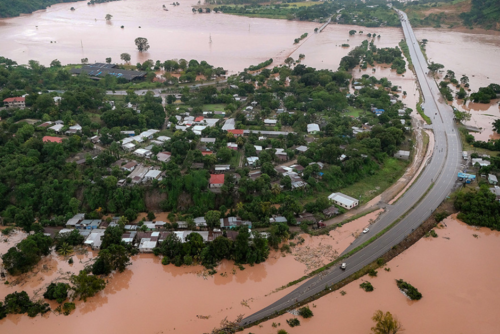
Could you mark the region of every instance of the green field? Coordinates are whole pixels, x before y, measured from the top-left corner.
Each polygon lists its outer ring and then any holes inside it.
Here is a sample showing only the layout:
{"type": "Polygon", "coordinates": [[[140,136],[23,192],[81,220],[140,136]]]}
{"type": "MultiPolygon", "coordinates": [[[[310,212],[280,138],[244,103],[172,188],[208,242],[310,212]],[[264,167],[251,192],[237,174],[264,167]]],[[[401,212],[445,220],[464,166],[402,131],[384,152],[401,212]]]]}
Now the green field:
{"type": "Polygon", "coordinates": [[[204,104],[202,108],[203,111],[224,111],[225,105],[226,104],[204,104]]]}
{"type": "Polygon", "coordinates": [[[400,160],[395,158],[388,158],[385,162],[384,167],[374,175],[367,177],[360,181],[352,185],[340,190],[343,193],[355,198],[360,199],[360,203],[365,203],[381,193],[393,184],[403,175],[409,161],[400,160]]]}
{"type": "Polygon", "coordinates": [[[239,166],[240,156],[241,158],[241,153],[238,149],[238,151],[235,151],[235,153],[232,157],[230,161],[231,168],[237,168],[239,166]]]}
{"type": "Polygon", "coordinates": [[[346,113],[343,115],[350,116],[355,117],[355,118],[359,117],[360,113],[364,112],[363,111],[362,109],[356,108],[352,106],[348,106],[347,109],[350,111],[346,113]]]}

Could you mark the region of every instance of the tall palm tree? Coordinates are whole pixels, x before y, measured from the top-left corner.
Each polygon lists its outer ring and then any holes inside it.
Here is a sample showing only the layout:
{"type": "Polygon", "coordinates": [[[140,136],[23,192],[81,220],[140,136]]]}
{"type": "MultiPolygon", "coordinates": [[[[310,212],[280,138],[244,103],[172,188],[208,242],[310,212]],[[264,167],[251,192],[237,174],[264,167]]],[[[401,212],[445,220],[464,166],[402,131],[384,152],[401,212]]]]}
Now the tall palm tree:
{"type": "Polygon", "coordinates": [[[64,243],[59,247],[58,252],[60,255],[65,256],[72,254],[73,252],[74,251],[72,246],[67,243],[64,243]]]}

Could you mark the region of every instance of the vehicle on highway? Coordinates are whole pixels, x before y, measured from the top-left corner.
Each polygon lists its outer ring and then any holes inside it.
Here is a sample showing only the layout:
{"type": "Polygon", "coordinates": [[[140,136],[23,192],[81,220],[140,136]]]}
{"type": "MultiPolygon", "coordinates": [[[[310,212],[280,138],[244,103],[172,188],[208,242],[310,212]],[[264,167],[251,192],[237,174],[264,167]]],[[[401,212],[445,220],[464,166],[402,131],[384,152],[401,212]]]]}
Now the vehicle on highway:
{"type": "Polygon", "coordinates": [[[347,265],[345,264],[347,263],[342,263],[340,267],[340,269],[345,270],[347,265]]]}
{"type": "Polygon", "coordinates": [[[369,232],[369,228],[365,228],[363,231],[364,234],[369,232]]]}

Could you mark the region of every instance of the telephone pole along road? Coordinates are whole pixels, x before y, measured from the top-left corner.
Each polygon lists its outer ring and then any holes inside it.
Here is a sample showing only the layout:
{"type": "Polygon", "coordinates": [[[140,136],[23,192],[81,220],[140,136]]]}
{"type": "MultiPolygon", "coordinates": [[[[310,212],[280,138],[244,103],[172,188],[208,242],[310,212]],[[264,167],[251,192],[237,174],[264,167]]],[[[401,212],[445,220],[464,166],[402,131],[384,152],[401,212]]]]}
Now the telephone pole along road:
{"type": "Polygon", "coordinates": [[[428,75],[427,63],[421,51],[420,47],[405,13],[397,10],[399,15],[406,40],[424,101],[425,114],[431,118],[435,141],[434,154],[418,179],[395,204],[387,206],[385,211],[377,222],[371,226],[369,232],[358,237],[342,254],[346,254],[389,226],[403,215],[407,214],[402,220],[384,234],[367,246],[346,259],[347,266],[346,270],[342,270],[338,267],[333,267],[310,279],[294,290],[274,303],[242,320],[240,325],[245,326],[268,317],[324,290],[326,285],[330,286],[343,280],[379,258],[402,240],[425,221],[448,195],[454,186],[461,158],[461,143],[453,121],[453,111],[447,104],[439,102],[440,94],[437,85],[432,76],[428,75]]]}

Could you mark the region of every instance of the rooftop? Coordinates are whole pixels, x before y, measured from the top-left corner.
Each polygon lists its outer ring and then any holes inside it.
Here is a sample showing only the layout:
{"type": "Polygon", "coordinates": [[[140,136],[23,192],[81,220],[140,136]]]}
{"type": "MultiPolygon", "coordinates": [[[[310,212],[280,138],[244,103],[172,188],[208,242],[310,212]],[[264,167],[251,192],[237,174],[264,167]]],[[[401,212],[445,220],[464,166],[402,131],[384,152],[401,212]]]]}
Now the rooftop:
{"type": "Polygon", "coordinates": [[[97,63],[93,64],[84,65],[80,68],[74,68],[69,71],[73,74],[77,74],[84,73],[92,77],[101,78],[109,74],[118,78],[122,78],[130,81],[135,79],[144,77],[148,73],[141,71],[122,70],[115,68],[116,65],[112,64],[97,63]]]}
{"type": "Polygon", "coordinates": [[[222,184],[224,183],[224,179],[225,175],[223,174],[211,174],[209,183],[212,184],[222,184]]]}
{"type": "Polygon", "coordinates": [[[57,137],[48,136],[44,136],[42,139],[43,142],[47,142],[62,143],[63,138],[57,137]]]}

